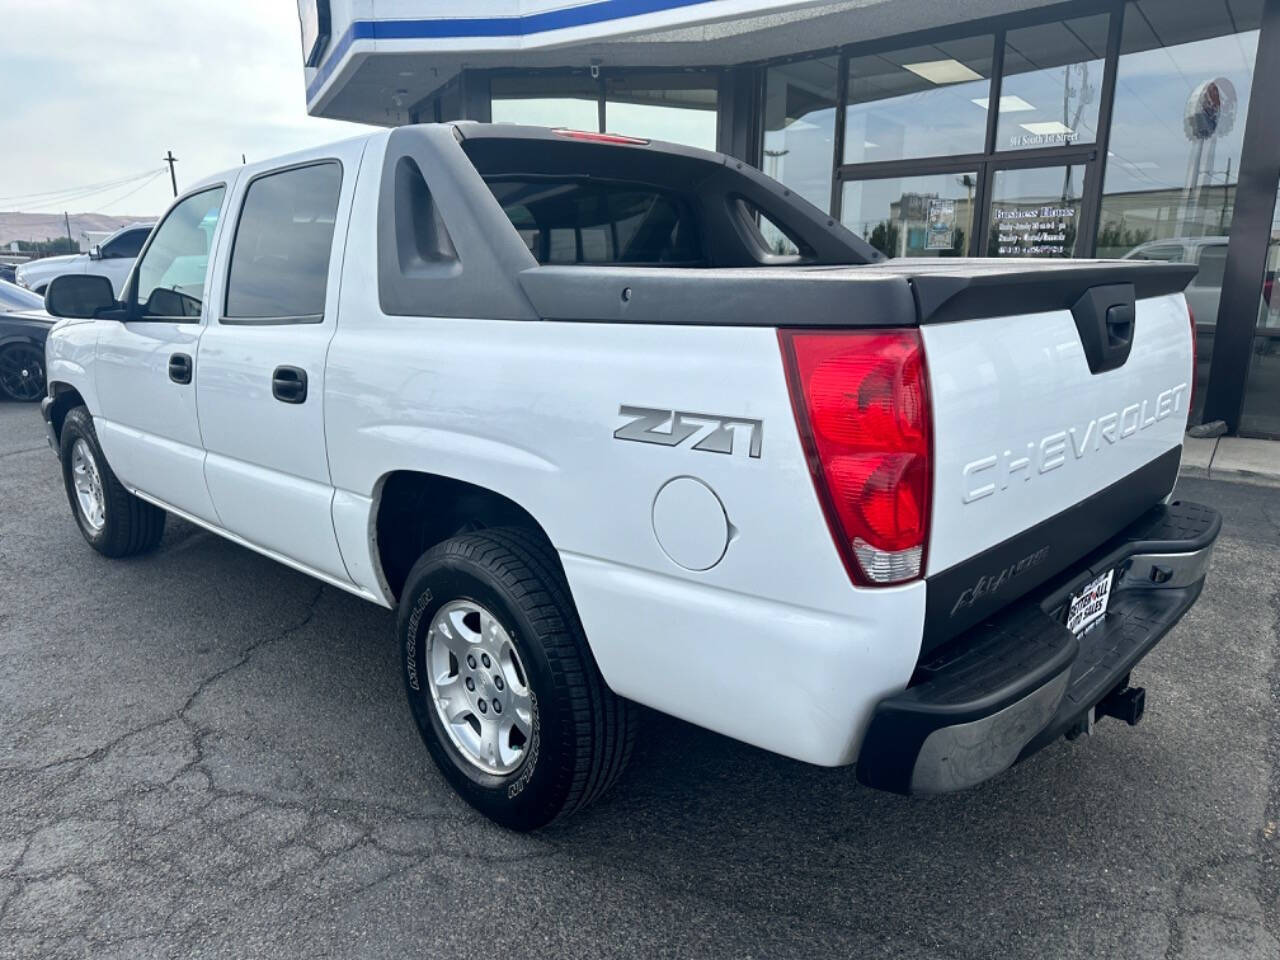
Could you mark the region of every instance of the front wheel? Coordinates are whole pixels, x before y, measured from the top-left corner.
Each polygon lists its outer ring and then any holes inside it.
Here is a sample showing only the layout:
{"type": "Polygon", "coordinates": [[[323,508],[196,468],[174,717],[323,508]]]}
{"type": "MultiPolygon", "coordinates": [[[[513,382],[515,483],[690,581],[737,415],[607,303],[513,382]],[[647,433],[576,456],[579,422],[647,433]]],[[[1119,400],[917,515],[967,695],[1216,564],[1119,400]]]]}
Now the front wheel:
{"type": "Polygon", "coordinates": [[[109,466],[97,438],[91,415],[85,407],[75,407],[66,416],[60,433],[60,451],[65,487],[73,514],[86,541],[99,552],[108,557],[124,557],[144,552],[157,546],[163,535],[165,514],[163,510],[138,498],[125,489],[109,466]]]}
{"type": "Polygon", "coordinates": [[[592,657],[554,550],[542,537],[523,529],[501,528],[459,536],[438,545],[422,556],[408,575],[397,620],[405,682],[412,713],[425,744],[444,776],[464,799],[495,822],[516,830],[531,830],[594,802],[620,775],[634,743],[637,707],[609,691],[592,657]]]}

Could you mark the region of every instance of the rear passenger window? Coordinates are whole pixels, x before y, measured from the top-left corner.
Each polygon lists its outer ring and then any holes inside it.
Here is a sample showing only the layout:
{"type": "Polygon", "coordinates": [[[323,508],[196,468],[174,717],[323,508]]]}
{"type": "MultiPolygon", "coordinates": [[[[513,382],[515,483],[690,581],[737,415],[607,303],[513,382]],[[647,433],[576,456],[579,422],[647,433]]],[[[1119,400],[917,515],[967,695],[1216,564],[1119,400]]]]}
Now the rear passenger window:
{"type": "Polygon", "coordinates": [[[699,266],[704,263],[694,214],[682,198],[642,184],[561,178],[501,177],[486,181],[535,259],[541,264],[611,264],[699,266]]]}
{"type": "Polygon", "coordinates": [[[309,320],[320,320],[325,310],[325,296],[342,173],[340,164],[331,161],[264,175],[251,182],[244,198],[231,256],[224,317],[227,322],[309,320]]]}
{"type": "Polygon", "coordinates": [[[101,254],[103,259],[128,258],[136,258],[150,233],[150,229],[137,229],[121,234],[111,241],[101,247],[101,254]]]}

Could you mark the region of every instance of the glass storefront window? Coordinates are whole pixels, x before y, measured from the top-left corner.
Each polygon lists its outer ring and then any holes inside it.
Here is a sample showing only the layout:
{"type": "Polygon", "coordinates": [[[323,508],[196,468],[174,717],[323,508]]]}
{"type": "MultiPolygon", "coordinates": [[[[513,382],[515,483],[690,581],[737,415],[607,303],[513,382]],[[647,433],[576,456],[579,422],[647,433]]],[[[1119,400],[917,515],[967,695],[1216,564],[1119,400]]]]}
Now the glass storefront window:
{"type": "Polygon", "coordinates": [[[1075,255],[1084,173],[1083,165],[1018,169],[998,170],[993,175],[988,251],[988,256],[1040,258],[1066,258],[1075,255]]]}
{"type": "MultiPolygon", "coordinates": [[[[1225,237],[1229,231],[1261,16],[1261,0],[1200,0],[1192,5],[1144,1],[1126,7],[1096,253],[1102,257],[1141,257],[1148,245],[1206,237],[1225,237]],[[1239,32],[1222,34],[1234,24],[1239,32]]],[[[1196,314],[1199,323],[1213,323],[1217,312],[1217,299],[1196,314]]]]}
{"type": "Polygon", "coordinates": [[[600,85],[587,74],[527,75],[495,76],[491,78],[491,117],[493,121],[594,131],[599,131],[598,101],[600,85]]]}
{"type": "Polygon", "coordinates": [[[974,194],[977,186],[976,171],[923,176],[853,181],[843,184],[842,222],[887,256],[965,256],[971,232],[974,194]]]}
{"type": "Polygon", "coordinates": [[[1050,147],[1096,141],[1100,93],[1110,16],[1105,13],[1093,16],[1047,23],[1009,31],[1006,36],[996,144],[998,150],[1050,147]]]}
{"type": "Polygon", "coordinates": [[[839,66],[837,58],[829,57],[780,65],[767,69],[764,114],[763,172],[779,181],[824,211],[830,210],[839,66]]]}
{"type": "Polygon", "coordinates": [[[1280,267],[1280,198],[1274,210],[1257,324],[1240,425],[1240,433],[1280,440],[1280,295],[1273,290],[1280,267]]]}
{"type": "Polygon", "coordinates": [[[711,150],[716,149],[717,115],[717,91],[714,77],[706,74],[698,75],[682,74],[660,75],[637,74],[609,77],[606,81],[606,109],[605,128],[612,132],[679,143],[711,150]]]}
{"type": "Polygon", "coordinates": [[[1136,259],[1175,259],[1199,265],[1204,273],[1185,290],[1197,327],[1198,383],[1191,423],[1200,423],[1215,342],[1214,333],[1221,296],[1221,275],[1234,206],[1243,138],[1261,21],[1262,0],[1201,0],[1193,5],[1144,1],[1126,5],[1101,209],[1098,223],[1097,256],[1136,259]]]}
{"type": "Polygon", "coordinates": [[[850,59],[844,137],[844,163],[861,163],[982,152],[986,144],[986,112],[995,39],[990,35],[959,39],[850,59]]]}

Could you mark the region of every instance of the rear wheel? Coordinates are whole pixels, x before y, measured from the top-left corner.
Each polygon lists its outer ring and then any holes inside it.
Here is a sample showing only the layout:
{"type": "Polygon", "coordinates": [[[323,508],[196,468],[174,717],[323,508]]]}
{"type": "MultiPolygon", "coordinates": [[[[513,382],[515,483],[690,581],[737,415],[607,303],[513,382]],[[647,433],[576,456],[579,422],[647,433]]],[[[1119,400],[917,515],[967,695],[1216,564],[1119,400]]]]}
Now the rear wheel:
{"type": "Polygon", "coordinates": [[[501,528],[463,535],[441,543],[422,556],[408,574],[398,619],[407,696],[421,736],[445,778],[471,805],[501,825],[518,830],[534,829],[596,800],[622,772],[634,741],[637,707],[610,692],[593,660],[556,555],[544,538],[523,529],[501,528]]]}
{"type": "Polygon", "coordinates": [[[14,401],[27,402],[39,400],[45,391],[44,350],[34,344],[23,342],[0,348],[0,393],[14,401]]]}
{"type": "Polygon", "coordinates": [[[98,552],[110,557],[124,557],[153,549],[163,537],[165,511],[138,498],[125,489],[109,466],[99,444],[91,416],[85,407],[76,407],[67,414],[60,434],[60,448],[64,483],[73,514],[84,537],[98,552]]]}

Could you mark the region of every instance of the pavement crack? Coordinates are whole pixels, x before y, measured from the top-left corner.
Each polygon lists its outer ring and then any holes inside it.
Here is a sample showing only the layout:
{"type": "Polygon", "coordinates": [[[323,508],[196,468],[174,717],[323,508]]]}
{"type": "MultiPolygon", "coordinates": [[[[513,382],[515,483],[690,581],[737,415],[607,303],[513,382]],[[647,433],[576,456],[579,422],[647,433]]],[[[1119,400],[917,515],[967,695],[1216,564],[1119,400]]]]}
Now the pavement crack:
{"type": "Polygon", "coordinates": [[[43,449],[47,449],[47,443],[46,445],[23,448],[0,453],[0,459],[4,459],[15,456],[38,451],[43,449]]]}
{"type": "Polygon", "coordinates": [[[245,648],[236,661],[203,679],[174,715],[178,719],[189,722],[186,715],[198,700],[210,687],[247,664],[257,652],[268,646],[281,642],[310,623],[314,616],[320,599],[324,592],[324,584],[318,584],[315,592],[307,603],[305,613],[297,622],[282,629],[275,634],[261,639],[245,648]]]}

